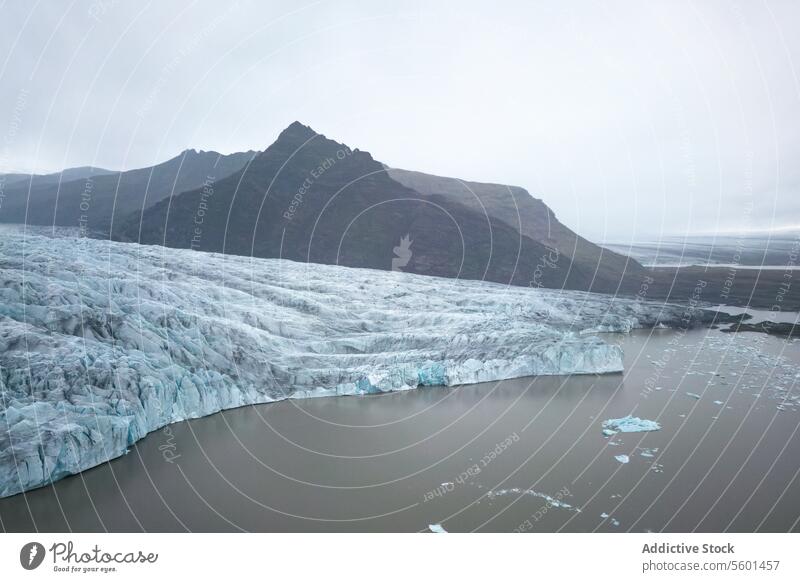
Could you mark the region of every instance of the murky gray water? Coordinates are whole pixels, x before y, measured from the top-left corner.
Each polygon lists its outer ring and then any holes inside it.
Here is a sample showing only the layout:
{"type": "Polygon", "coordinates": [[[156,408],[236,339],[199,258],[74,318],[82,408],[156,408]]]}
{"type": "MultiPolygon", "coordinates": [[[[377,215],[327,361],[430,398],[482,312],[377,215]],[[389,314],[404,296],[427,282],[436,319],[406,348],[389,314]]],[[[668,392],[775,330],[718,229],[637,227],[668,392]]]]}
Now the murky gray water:
{"type": "Polygon", "coordinates": [[[626,372],[621,375],[531,378],[450,389],[432,388],[372,397],[326,398],[247,407],[172,426],[148,436],[122,458],[40,490],[0,500],[0,519],[5,530],[214,531],[417,531],[439,522],[449,531],[691,531],[799,531],[800,510],[800,343],[758,334],[729,335],[712,329],[683,333],[665,330],[609,338],[625,345],[626,372]],[[601,421],[631,414],[661,422],[661,431],[602,437],[601,421]],[[629,463],[617,462],[616,455],[628,455],[629,463]]]}

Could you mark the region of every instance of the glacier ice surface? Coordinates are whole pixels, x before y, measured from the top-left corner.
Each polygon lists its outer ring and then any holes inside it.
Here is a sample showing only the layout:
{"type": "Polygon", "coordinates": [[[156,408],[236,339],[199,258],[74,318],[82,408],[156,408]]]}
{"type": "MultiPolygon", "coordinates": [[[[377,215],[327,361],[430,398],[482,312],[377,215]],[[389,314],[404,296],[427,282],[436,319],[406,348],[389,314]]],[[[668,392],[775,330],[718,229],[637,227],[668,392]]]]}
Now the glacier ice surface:
{"type": "Polygon", "coordinates": [[[605,373],[622,371],[622,348],[598,338],[596,331],[626,332],[634,328],[681,324],[683,307],[580,292],[525,288],[391,272],[260,259],[81,238],[62,233],[3,226],[0,241],[0,497],[47,484],[119,456],[148,433],[175,422],[208,415],[225,409],[292,398],[373,394],[437,385],[450,386],[534,375],[605,373]]]}

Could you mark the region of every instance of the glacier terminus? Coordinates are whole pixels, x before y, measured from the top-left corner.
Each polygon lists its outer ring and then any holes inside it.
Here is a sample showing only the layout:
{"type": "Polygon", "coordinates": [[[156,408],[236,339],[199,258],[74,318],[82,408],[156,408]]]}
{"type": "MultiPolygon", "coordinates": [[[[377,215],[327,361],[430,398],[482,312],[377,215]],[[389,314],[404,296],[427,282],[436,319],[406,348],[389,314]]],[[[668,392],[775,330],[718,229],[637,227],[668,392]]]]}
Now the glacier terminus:
{"type": "MultiPolygon", "coordinates": [[[[535,375],[598,374],[622,371],[622,348],[601,338],[603,334],[645,327],[676,327],[685,318],[686,307],[580,292],[506,286],[478,281],[443,279],[410,274],[198,252],[77,237],[73,233],[8,227],[0,240],[0,391],[0,497],[46,485],[119,456],[145,435],[166,425],[236,407],[291,398],[373,394],[432,386],[452,386],[535,375]]],[[[711,321],[715,313],[697,310],[693,322],[711,321]]]]}

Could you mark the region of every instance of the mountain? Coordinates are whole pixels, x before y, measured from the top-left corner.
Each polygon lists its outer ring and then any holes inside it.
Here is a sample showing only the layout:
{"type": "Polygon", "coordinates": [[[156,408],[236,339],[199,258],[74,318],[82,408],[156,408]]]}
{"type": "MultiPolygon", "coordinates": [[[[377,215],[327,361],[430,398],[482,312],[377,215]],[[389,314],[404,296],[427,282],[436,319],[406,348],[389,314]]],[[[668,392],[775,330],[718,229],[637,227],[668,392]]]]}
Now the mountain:
{"type": "Polygon", "coordinates": [[[81,167],[69,168],[59,172],[44,174],[37,174],[15,173],[0,174],[0,181],[7,186],[13,183],[25,182],[28,185],[31,181],[37,186],[84,179],[90,176],[97,176],[101,175],[114,174],[115,172],[101,168],[90,166],[83,166],[81,167]]]}
{"type": "Polygon", "coordinates": [[[115,235],[121,240],[257,257],[281,257],[297,261],[409,272],[443,277],[486,280],[507,284],[585,289],[593,288],[594,266],[574,263],[570,258],[529,237],[496,216],[481,213],[448,195],[422,194],[398,182],[369,153],[348,148],[295,121],[281,133],[276,142],[256,157],[247,167],[221,180],[164,200],[146,209],[141,218],[133,215],[115,235]]]}
{"type": "Polygon", "coordinates": [[[244,152],[227,155],[211,152],[187,150],[179,155],[159,165],[122,172],[112,172],[90,168],[72,168],[56,174],[23,178],[6,183],[0,214],[0,222],[81,227],[91,232],[107,234],[120,220],[172,194],[197,187],[206,182],[226,176],[240,169],[253,158],[256,152],[244,152]]]}
{"type": "Polygon", "coordinates": [[[613,289],[621,280],[620,276],[623,272],[627,280],[640,279],[645,269],[635,260],[597,245],[581,237],[560,222],[550,208],[541,200],[533,197],[521,187],[498,184],[474,182],[387,167],[388,176],[404,185],[428,196],[441,196],[464,205],[480,213],[484,212],[512,226],[525,236],[557,250],[560,255],[568,257],[573,264],[594,272],[594,288],[613,289]]]}

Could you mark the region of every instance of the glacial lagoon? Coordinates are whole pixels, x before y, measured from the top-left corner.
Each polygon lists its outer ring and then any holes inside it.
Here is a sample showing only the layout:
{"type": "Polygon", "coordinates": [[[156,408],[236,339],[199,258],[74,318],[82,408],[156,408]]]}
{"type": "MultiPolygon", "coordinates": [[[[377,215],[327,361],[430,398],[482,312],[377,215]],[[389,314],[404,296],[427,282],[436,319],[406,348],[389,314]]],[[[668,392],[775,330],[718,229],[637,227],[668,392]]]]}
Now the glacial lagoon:
{"type": "Polygon", "coordinates": [[[240,408],[169,426],[144,437],[124,456],[49,486],[0,500],[0,522],[4,531],[431,531],[514,531],[800,531],[800,386],[800,342],[755,333],[727,334],[718,329],[672,330],[651,329],[602,336],[623,346],[625,371],[620,374],[532,377],[451,388],[435,387],[378,395],[292,400],[240,408]],[[603,421],[628,415],[659,422],[661,430],[603,435],[603,421]]]}

